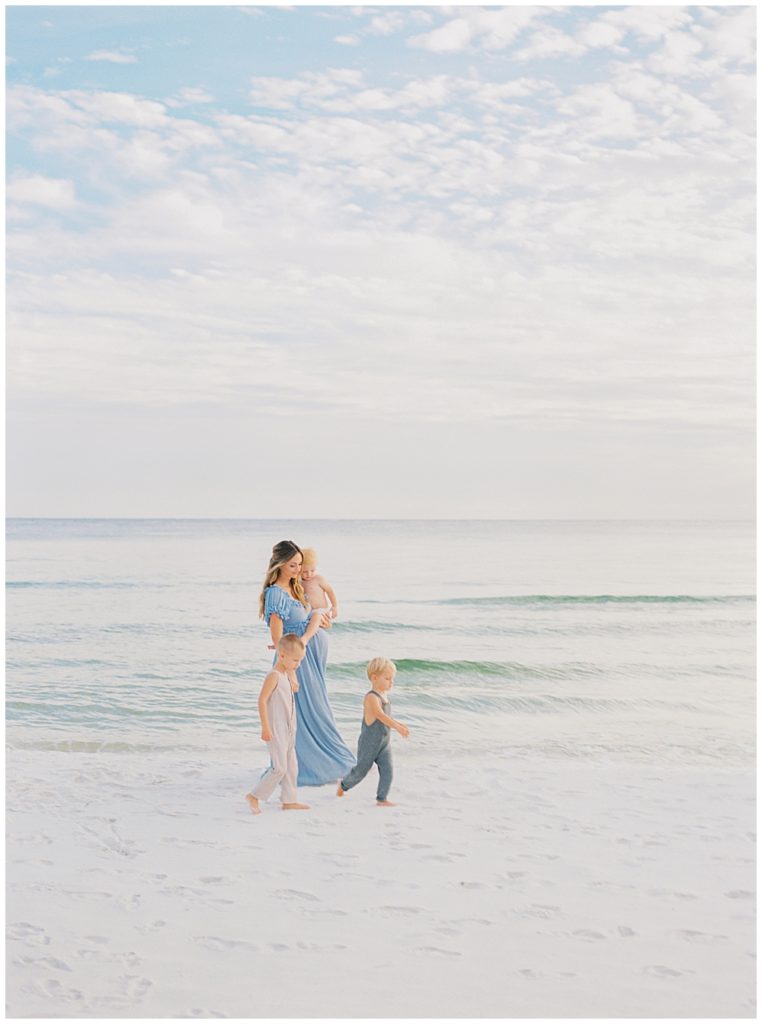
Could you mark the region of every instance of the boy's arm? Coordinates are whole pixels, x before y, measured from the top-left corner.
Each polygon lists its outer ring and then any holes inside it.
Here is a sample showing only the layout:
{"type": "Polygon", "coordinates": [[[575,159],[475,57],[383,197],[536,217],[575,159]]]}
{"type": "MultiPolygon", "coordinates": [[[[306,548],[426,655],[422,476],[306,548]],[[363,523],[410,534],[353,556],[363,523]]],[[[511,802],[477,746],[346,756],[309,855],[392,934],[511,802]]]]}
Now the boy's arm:
{"type": "Polygon", "coordinates": [[[277,674],[271,671],[265,678],[259,697],[258,704],[258,708],[261,725],[261,737],[263,741],[268,742],[272,739],[272,734],[267,711],[267,702],[277,686],[277,674]]]}
{"type": "Polygon", "coordinates": [[[383,712],[380,699],[374,694],[368,694],[365,699],[364,706],[366,724],[370,725],[373,721],[378,720],[396,731],[405,738],[409,735],[409,728],[403,724],[390,717],[383,712]]]}
{"type": "Polygon", "coordinates": [[[332,607],[331,614],[331,618],[338,618],[338,600],[335,592],[329,583],[325,579],[321,577],[321,587],[330,600],[332,607]]]}

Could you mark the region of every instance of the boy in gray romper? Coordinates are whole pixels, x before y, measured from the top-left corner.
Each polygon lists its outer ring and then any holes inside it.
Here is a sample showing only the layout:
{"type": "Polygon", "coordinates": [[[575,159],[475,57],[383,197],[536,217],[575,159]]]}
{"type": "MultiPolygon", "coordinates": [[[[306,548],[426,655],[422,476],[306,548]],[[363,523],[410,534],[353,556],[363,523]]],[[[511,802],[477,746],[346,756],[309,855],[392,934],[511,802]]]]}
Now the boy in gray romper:
{"type": "Polygon", "coordinates": [[[358,742],[357,763],[339,783],[336,795],[343,797],[346,792],[365,778],[374,763],[379,767],[379,781],[377,795],[377,806],[395,806],[387,798],[393,776],[390,731],[394,729],[405,738],[409,735],[408,727],[390,717],[391,704],[386,695],[393,685],[397,666],[388,659],[377,657],[369,662],[366,671],[373,688],[364,697],[362,728],[358,742]]]}

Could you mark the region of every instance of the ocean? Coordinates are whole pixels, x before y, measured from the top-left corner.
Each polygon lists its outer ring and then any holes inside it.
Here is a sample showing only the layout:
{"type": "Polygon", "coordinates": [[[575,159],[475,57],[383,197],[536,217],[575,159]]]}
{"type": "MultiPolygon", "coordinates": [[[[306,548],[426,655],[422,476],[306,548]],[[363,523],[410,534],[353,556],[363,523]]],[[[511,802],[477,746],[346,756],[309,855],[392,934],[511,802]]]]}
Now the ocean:
{"type": "Polygon", "coordinates": [[[337,590],[341,614],[329,634],[328,688],[339,727],[353,749],[358,731],[367,660],[378,654],[394,659],[399,670],[392,695],[394,716],[411,726],[410,751],[438,762],[451,754],[500,752],[517,758],[709,766],[736,770],[751,765],[754,753],[754,524],[749,522],[220,520],[10,519],[7,525],[7,742],[10,748],[83,752],[244,753],[263,761],[256,714],[257,691],[271,662],[268,631],[258,616],[258,599],[272,544],[285,538],[318,550],[320,570],[337,590]]]}

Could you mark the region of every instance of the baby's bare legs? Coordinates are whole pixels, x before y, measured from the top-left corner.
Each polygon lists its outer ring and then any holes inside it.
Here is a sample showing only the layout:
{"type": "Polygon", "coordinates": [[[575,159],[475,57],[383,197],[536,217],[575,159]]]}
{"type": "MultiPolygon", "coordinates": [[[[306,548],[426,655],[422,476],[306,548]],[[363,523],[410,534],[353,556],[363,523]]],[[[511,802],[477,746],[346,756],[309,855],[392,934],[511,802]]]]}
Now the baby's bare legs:
{"type": "Polygon", "coordinates": [[[259,804],[259,800],[250,793],[245,796],[245,798],[249,804],[253,814],[258,814],[262,813],[259,804]]]}

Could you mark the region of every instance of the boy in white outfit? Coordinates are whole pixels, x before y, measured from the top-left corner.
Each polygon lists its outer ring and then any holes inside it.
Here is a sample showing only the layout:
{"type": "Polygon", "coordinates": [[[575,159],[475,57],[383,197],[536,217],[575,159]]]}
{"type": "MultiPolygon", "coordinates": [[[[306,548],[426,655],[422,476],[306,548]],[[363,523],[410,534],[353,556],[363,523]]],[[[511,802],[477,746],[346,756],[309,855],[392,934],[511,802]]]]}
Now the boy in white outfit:
{"type": "Polygon", "coordinates": [[[305,655],[305,647],[301,639],[292,632],[283,636],[278,643],[276,664],[271,672],[265,677],[258,701],[262,740],[268,743],[271,764],[246,798],[254,815],[261,813],[259,801],[266,801],[280,782],[282,809],[287,810],[309,809],[307,805],[297,801],[297,785],[298,765],[295,750],[296,724],[296,711],[293,693],[298,687],[295,672],[305,655]]]}

